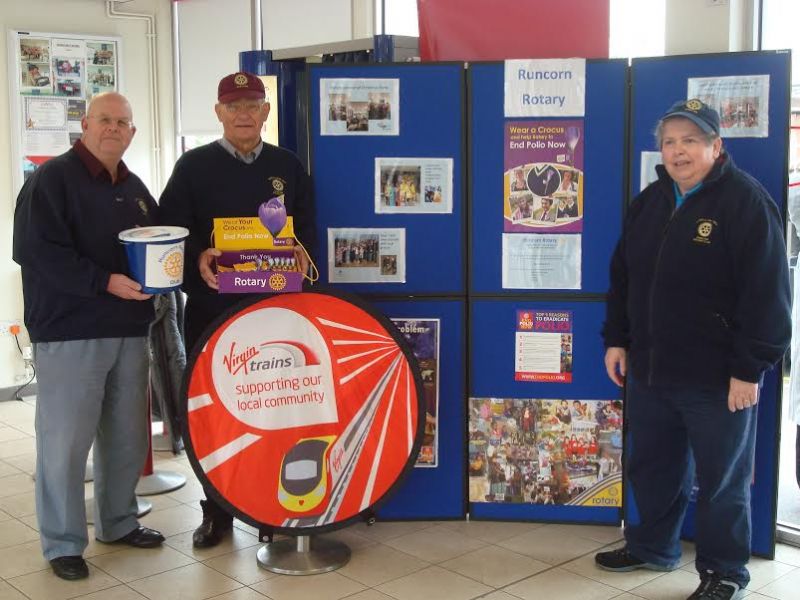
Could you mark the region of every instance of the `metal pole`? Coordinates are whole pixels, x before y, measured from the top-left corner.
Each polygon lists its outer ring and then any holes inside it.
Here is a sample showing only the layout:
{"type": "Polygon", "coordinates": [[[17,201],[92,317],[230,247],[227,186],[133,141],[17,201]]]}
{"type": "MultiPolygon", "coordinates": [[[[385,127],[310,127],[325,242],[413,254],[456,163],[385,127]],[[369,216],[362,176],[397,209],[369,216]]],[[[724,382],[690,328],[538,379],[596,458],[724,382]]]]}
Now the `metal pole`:
{"type": "Polygon", "coordinates": [[[251,0],[251,45],[253,50],[263,50],[262,12],[261,0],[251,0]]]}

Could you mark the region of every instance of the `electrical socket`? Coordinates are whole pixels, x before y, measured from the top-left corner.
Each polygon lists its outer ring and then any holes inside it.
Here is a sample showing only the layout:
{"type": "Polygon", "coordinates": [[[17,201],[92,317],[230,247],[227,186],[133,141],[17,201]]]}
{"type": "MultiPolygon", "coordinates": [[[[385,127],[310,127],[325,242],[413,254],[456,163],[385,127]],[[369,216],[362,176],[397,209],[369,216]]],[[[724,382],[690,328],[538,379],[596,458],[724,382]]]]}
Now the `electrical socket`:
{"type": "Polygon", "coordinates": [[[21,329],[23,325],[21,321],[17,320],[2,320],[0,323],[0,337],[7,336],[11,335],[10,328],[15,325],[21,329]]]}

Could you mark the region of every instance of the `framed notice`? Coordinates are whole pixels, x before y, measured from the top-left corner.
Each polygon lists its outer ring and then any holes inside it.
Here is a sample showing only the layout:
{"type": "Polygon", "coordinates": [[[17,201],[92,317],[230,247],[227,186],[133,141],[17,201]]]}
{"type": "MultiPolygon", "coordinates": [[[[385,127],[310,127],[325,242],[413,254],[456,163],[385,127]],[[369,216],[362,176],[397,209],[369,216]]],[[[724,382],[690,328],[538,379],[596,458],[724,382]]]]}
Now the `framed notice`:
{"type": "Polygon", "coordinates": [[[9,105],[12,139],[13,197],[39,165],[69,149],[81,135],[81,121],[91,98],[100,93],[120,90],[121,56],[121,37],[31,32],[9,30],[8,37],[9,105]]]}

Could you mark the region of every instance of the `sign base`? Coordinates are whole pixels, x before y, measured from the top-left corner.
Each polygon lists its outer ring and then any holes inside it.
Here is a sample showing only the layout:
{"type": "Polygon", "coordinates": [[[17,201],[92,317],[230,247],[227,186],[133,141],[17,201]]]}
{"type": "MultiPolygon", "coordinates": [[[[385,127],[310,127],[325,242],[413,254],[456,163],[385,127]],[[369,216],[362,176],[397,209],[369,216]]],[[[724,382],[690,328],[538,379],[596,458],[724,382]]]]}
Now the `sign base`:
{"type": "Polygon", "coordinates": [[[350,548],[342,542],[316,537],[312,540],[311,536],[299,536],[294,539],[281,540],[262,546],[257,553],[257,560],[258,566],[275,573],[287,575],[313,575],[333,571],[343,566],[349,562],[351,555],[350,548]]]}

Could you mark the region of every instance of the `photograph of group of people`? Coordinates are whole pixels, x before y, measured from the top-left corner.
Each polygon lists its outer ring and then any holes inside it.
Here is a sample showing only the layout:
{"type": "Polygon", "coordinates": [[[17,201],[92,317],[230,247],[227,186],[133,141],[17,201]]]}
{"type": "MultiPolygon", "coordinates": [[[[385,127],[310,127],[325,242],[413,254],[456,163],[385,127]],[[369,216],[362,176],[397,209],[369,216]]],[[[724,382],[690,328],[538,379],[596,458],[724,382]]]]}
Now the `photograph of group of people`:
{"type": "Polygon", "coordinates": [[[383,205],[388,207],[403,206],[416,206],[420,204],[421,177],[421,166],[405,166],[401,167],[389,166],[381,168],[381,184],[382,196],[381,201],[383,205]]]}
{"type": "Polygon", "coordinates": [[[405,229],[399,228],[329,228],[327,245],[328,251],[328,279],[330,283],[349,282],[404,282],[406,269],[405,256],[405,229]]]}
{"type": "Polygon", "coordinates": [[[535,226],[573,222],[582,216],[582,208],[579,199],[580,180],[581,174],[578,170],[563,166],[545,165],[527,165],[514,168],[510,173],[510,193],[508,198],[511,222],[515,224],[527,224],[535,226]]]}
{"type": "Polygon", "coordinates": [[[106,66],[115,64],[115,48],[113,43],[101,42],[87,42],[87,52],[90,65],[106,66]]]}
{"type": "Polygon", "coordinates": [[[563,505],[578,503],[606,480],[621,474],[622,432],[622,402],[607,400],[561,400],[490,398],[472,398],[470,402],[469,443],[469,490],[471,502],[518,503],[563,505]]]}
{"type": "Polygon", "coordinates": [[[347,132],[369,132],[369,122],[391,119],[391,107],[389,93],[368,93],[368,101],[355,101],[347,94],[329,94],[329,121],[345,121],[347,132]]]}
{"type": "Polygon", "coordinates": [[[335,259],[334,266],[341,268],[364,267],[377,267],[379,255],[379,236],[376,234],[359,234],[352,237],[334,238],[335,259]]]}

